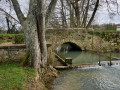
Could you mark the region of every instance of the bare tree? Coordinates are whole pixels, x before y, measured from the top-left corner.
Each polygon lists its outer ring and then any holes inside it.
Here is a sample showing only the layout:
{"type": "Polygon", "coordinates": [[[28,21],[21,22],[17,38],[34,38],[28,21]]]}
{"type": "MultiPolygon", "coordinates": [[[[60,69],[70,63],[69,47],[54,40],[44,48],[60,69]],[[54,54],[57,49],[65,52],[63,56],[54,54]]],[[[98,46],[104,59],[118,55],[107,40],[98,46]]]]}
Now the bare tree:
{"type": "Polygon", "coordinates": [[[91,0],[67,0],[67,3],[70,9],[69,12],[70,10],[70,26],[72,26],[72,25],[71,25],[73,21],[73,25],[74,23],[75,25],[74,24],[73,27],[81,27],[82,29],[82,27],[86,28],[87,27],[88,28],[91,24],[91,23],[93,20],[96,13],[97,9],[99,5],[99,4],[98,0],[94,0],[94,1],[96,4],[92,3],[93,1],[91,0]],[[89,18],[90,14],[89,16],[89,11],[92,11],[94,13],[92,14],[90,20],[89,18]],[[90,8],[91,6],[95,6],[94,10],[91,10],[90,8]]]}
{"type": "Polygon", "coordinates": [[[60,13],[62,18],[62,27],[67,27],[67,25],[66,14],[66,10],[63,8],[67,7],[64,5],[64,2],[66,1],[60,0],[61,4],[61,9],[60,13]]]}
{"type": "Polygon", "coordinates": [[[89,8],[90,0],[88,0],[87,5],[85,8],[86,8],[85,13],[83,17],[82,25],[80,26],[85,27],[86,27],[86,26],[88,15],[89,8]]]}
{"type": "Polygon", "coordinates": [[[86,27],[86,28],[90,27],[91,24],[94,18],[99,5],[99,0],[97,0],[95,6],[94,10],[90,19],[86,27]]]}

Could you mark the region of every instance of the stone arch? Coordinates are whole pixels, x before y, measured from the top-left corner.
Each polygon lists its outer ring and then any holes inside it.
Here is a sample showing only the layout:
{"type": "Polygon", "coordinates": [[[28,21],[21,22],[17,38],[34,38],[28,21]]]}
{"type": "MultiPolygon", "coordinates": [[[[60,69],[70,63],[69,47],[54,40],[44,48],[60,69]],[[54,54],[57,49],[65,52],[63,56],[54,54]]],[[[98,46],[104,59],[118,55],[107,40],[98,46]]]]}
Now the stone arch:
{"type": "Polygon", "coordinates": [[[72,51],[82,51],[81,47],[75,43],[73,42],[67,41],[69,42],[64,42],[60,44],[55,48],[59,50],[58,51],[60,50],[58,48],[63,45],[65,46],[65,44],[68,46],[70,46],[69,50],[72,51]]]}
{"type": "Polygon", "coordinates": [[[71,50],[72,51],[82,51],[81,47],[76,44],[77,43],[69,42],[65,42],[62,44],[68,44],[72,47],[71,50]]]}

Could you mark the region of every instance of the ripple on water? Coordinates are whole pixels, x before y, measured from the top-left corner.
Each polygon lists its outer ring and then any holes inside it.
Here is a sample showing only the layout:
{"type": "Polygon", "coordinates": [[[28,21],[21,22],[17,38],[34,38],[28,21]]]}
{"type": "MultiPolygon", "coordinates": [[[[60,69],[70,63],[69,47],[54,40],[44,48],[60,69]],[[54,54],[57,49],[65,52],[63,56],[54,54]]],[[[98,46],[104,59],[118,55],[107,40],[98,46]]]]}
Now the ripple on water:
{"type": "Polygon", "coordinates": [[[61,73],[58,78],[54,81],[53,86],[53,90],[120,90],[120,67],[118,66],[107,67],[103,67],[97,66],[99,67],[94,66],[96,67],[88,67],[80,68],[69,70],[68,70],[61,72],[61,73]]]}

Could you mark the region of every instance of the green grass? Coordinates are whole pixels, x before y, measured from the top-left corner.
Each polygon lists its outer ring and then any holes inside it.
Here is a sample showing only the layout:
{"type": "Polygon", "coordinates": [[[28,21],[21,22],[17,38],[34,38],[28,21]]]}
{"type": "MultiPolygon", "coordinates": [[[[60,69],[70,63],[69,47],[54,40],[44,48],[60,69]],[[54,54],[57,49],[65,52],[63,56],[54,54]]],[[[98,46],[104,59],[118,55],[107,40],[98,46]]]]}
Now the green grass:
{"type": "Polygon", "coordinates": [[[13,37],[18,36],[23,36],[24,38],[24,34],[23,33],[19,34],[10,34],[4,33],[0,33],[0,36],[9,36],[13,37]]]}
{"type": "Polygon", "coordinates": [[[31,68],[27,67],[23,68],[18,66],[20,65],[16,63],[4,63],[0,64],[0,90],[2,89],[3,90],[16,89],[14,90],[19,89],[21,89],[19,90],[24,89],[24,84],[25,86],[26,82],[33,80],[32,79],[35,75],[35,70],[31,68]]]}
{"type": "Polygon", "coordinates": [[[7,40],[8,42],[12,42],[13,41],[18,44],[24,43],[24,34],[23,33],[19,34],[13,34],[1,33],[0,36],[1,37],[0,40],[2,41],[3,40],[7,40]]]}

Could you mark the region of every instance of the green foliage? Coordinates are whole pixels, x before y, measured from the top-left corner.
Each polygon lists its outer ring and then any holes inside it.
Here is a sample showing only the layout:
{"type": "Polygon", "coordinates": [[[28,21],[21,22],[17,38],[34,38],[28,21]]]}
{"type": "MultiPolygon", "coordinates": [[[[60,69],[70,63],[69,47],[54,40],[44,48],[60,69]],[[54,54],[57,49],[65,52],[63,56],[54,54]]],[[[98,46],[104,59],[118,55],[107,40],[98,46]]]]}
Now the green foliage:
{"type": "Polygon", "coordinates": [[[19,64],[15,63],[10,63],[12,64],[8,63],[3,63],[1,64],[0,65],[0,90],[14,90],[12,89],[16,90],[20,90],[23,89],[24,90],[24,86],[26,83],[29,78],[31,80],[35,75],[35,70],[31,68],[28,67],[24,68],[19,67],[19,64]]]}
{"type": "Polygon", "coordinates": [[[3,40],[7,40],[9,42],[16,42],[14,43],[19,44],[24,43],[24,34],[11,34],[4,33],[0,34],[0,39],[3,40]]]}
{"type": "Polygon", "coordinates": [[[101,36],[101,38],[105,39],[104,40],[109,42],[110,41],[113,39],[120,38],[118,34],[115,33],[119,32],[120,32],[120,31],[110,30],[106,30],[108,31],[89,31],[88,33],[92,34],[93,36],[93,34],[101,36]]]}
{"type": "Polygon", "coordinates": [[[86,33],[85,29],[84,31],[83,29],[82,33],[86,33]]]}
{"type": "Polygon", "coordinates": [[[103,40],[104,38],[104,40],[109,42],[110,41],[114,42],[115,43],[119,44],[118,40],[120,39],[119,33],[102,33],[101,36],[103,40]]]}
{"type": "Polygon", "coordinates": [[[15,43],[19,44],[24,43],[24,35],[20,34],[21,35],[15,35],[15,43]]]}

